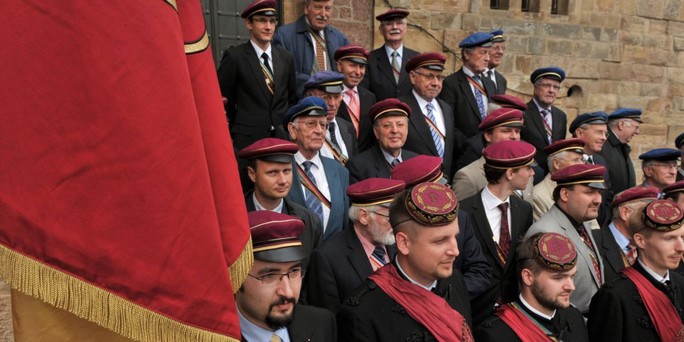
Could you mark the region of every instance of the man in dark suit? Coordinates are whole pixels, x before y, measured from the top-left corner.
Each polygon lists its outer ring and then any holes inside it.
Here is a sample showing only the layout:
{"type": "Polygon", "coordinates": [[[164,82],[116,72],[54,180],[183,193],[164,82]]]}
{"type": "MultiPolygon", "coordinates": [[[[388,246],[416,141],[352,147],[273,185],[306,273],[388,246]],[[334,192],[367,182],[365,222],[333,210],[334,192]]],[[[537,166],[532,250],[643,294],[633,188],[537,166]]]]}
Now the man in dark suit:
{"type": "Polygon", "coordinates": [[[379,48],[371,52],[368,65],[362,86],[374,93],[378,101],[390,98],[397,98],[411,93],[411,83],[405,67],[408,61],[420,53],[402,45],[407,28],[407,22],[408,10],[398,8],[394,8],[376,16],[376,20],[380,22],[379,29],[384,38],[385,44],[379,48]]]}
{"type": "Polygon", "coordinates": [[[340,73],[332,71],[320,71],[311,76],[305,85],[306,92],[307,96],[315,96],[324,100],[327,106],[326,119],[328,122],[328,126],[323,147],[320,152],[322,156],[336,160],[342,165],[346,164],[350,157],[356,153],[357,147],[356,132],[352,123],[343,119],[337,117],[342,101],[342,94],[344,76],[340,73]]]}
{"type": "Polygon", "coordinates": [[[516,248],[517,261],[516,278],[521,287],[520,295],[513,301],[505,305],[473,332],[477,342],[514,341],[589,341],[588,335],[582,314],[570,304],[570,295],[574,289],[573,276],[576,272],[577,253],[571,241],[565,236],[554,233],[539,233],[524,241],[516,248]]]}
{"type": "Polygon", "coordinates": [[[409,122],[409,132],[405,145],[410,147],[412,151],[420,154],[437,156],[443,159],[442,170],[449,181],[452,175],[451,171],[452,167],[454,150],[456,144],[454,119],[452,108],[443,101],[437,98],[442,88],[444,64],[447,56],[437,53],[423,53],[410,60],[405,69],[409,74],[413,89],[410,94],[400,97],[399,100],[409,105],[412,113],[409,122]]]}
{"type": "Polygon", "coordinates": [[[504,33],[501,29],[497,29],[489,33],[493,36],[491,41],[492,45],[490,49],[490,58],[488,68],[484,73],[484,76],[488,78],[492,83],[494,92],[489,96],[505,94],[507,87],[507,81],[505,77],[495,69],[501,64],[505,50],[505,42],[504,33]]]}
{"type": "Polygon", "coordinates": [[[346,165],[350,173],[350,183],[355,183],[364,179],[376,177],[383,178],[390,178],[392,169],[404,161],[418,155],[403,148],[407,138],[408,130],[408,124],[411,109],[404,103],[394,98],[390,98],[377,103],[370,108],[368,120],[373,122],[373,132],[378,141],[371,148],[353,157],[346,165]]]}
{"type": "Polygon", "coordinates": [[[679,266],[684,252],[682,225],[683,213],[679,206],[668,200],[656,200],[642,207],[637,215],[633,215],[629,226],[637,251],[637,260],[632,267],[625,268],[614,281],[602,287],[592,298],[587,325],[591,341],[618,341],[622,342],[651,341],[674,341],[681,340],[684,315],[684,277],[673,270],[679,266]]]}
{"type": "Polygon", "coordinates": [[[649,203],[658,198],[659,193],[658,189],[651,187],[633,187],[616,195],[612,204],[612,222],[597,229],[591,230],[598,249],[603,259],[605,281],[609,282],[618,277],[619,272],[624,268],[630,266],[634,263],[636,256],[636,245],[634,245],[628,225],[631,216],[642,206],[649,203]]]}
{"type": "Polygon", "coordinates": [[[534,86],[534,91],[532,100],[528,102],[528,107],[524,114],[525,126],[521,132],[521,139],[535,146],[537,153],[535,160],[544,171],[544,175],[538,175],[539,182],[548,171],[547,158],[544,148],[556,140],[560,140],[566,138],[567,118],[565,113],[553,105],[558,94],[561,88],[561,83],[565,78],[565,73],[562,69],[555,67],[546,67],[537,69],[531,74],[530,78],[531,82],[534,86]]]}
{"type": "Polygon", "coordinates": [[[358,148],[359,151],[363,151],[371,147],[375,141],[372,131],[372,122],[368,118],[368,112],[371,106],[376,102],[375,95],[365,88],[359,85],[364,77],[366,71],[368,56],[368,52],[365,48],[355,45],[350,45],[339,48],[335,53],[335,58],[339,72],[344,75],[342,97],[343,101],[340,105],[337,115],[353,124],[355,131],[358,148]]]}
{"type": "Polygon", "coordinates": [[[631,151],[629,143],[634,136],[640,134],[641,117],[642,111],[638,109],[626,108],[620,108],[608,115],[608,120],[609,136],[600,153],[606,160],[611,181],[611,187],[614,193],[621,192],[636,185],[635,169],[629,155],[631,151]]]}
{"type": "Polygon", "coordinates": [[[301,261],[306,257],[298,238],[304,230],[304,223],[297,218],[267,210],[248,213],[254,252],[254,263],[235,297],[243,341],[282,341],[286,339],[293,341],[335,341],[337,337],[335,317],[332,313],[324,309],[297,304],[305,271],[301,261]]]}
{"type": "Polygon", "coordinates": [[[458,271],[453,270],[453,262],[459,253],[456,240],[459,232],[457,213],[458,204],[455,194],[446,186],[434,183],[421,183],[395,197],[390,206],[390,221],[397,245],[397,257],[373,274],[343,303],[337,316],[341,341],[404,341],[408,340],[429,341],[473,341],[470,329],[470,309],[462,277],[458,271]]]}
{"type": "Polygon", "coordinates": [[[454,118],[458,125],[458,129],[468,138],[478,134],[478,126],[487,114],[489,98],[494,92],[492,82],[481,74],[487,70],[490,59],[489,54],[493,36],[489,33],[475,32],[459,43],[463,65],[461,69],[447,77],[444,81],[444,86],[439,97],[446,102],[453,110],[455,114],[454,118]]]}
{"type": "Polygon", "coordinates": [[[325,117],[327,113],[327,106],[321,98],[310,96],[299,101],[299,103],[289,109],[285,116],[284,121],[291,138],[298,146],[299,150],[294,156],[293,171],[293,186],[288,193],[288,197],[297,203],[306,207],[313,213],[318,216],[322,223],[324,240],[335,232],[346,228],[348,224],[348,215],[349,201],[346,195],[346,189],[349,184],[349,175],[347,170],[337,161],[321,156],[319,152],[323,145],[328,126],[328,122],[325,117]]]}
{"type": "Polygon", "coordinates": [[[404,181],[379,178],[370,178],[350,186],[346,191],[352,204],[349,211],[352,227],[336,234],[315,250],[307,276],[308,304],[325,308],[336,313],[344,300],[357,288],[362,284],[369,275],[393,259],[396,253],[394,236],[389,221],[389,204],[396,195],[405,189],[404,181]]]}
{"type": "Polygon", "coordinates": [[[340,46],[350,45],[347,37],[339,30],[329,25],[333,8],[334,0],[304,0],[304,14],[295,22],[279,27],[273,40],[274,44],[292,53],[294,57],[294,68],[296,76],[296,94],[301,97],[304,93],[304,85],[313,73],[324,70],[337,71],[333,58],[335,52],[340,46]]]}
{"type": "Polygon", "coordinates": [[[239,150],[259,139],[269,137],[288,138],[281,125],[282,117],[289,107],[296,102],[295,78],[293,57],[288,51],[272,45],[271,41],[277,24],[276,1],[272,0],[254,1],[241,13],[246,25],[251,34],[250,42],[234,47],[225,52],[218,71],[221,92],[228,100],[226,108],[233,145],[239,150]]]}
{"type": "Polygon", "coordinates": [[[524,236],[528,228],[532,223],[532,205],[513,195],[515,190],[524,190],[535,171],[531,167],[535,150],[532,145],[521,141],[503,141],[487,146],[483,152],[485,160],[484,169],[488,184],[477,195],[461,200],[463,210],[469,212],[474,222],[475,234],[492,269],[492,277],[488,289],[471,301],[474,326],[478,325],[491,315],[497,305],[512,300],[518,294],[516,276],[515,249],[519,240],[524,236]]]}
{"type": "Polygon", "coordinates": [[[320,219],[303,206],[298,204],[286,197],[290,190],[293,178],[292,173],[293,156],[298,150],[298,146],[291,142],[275,138],[264,138],[239,151],[237,156],[247,160],[247,171],[249,179],[254,183],[254,189],[246,192],[245,197],[247,211],[268,210],[293,216],[302,220],[305,225],[305,229],[300,238],[306,257],[303,261],[305,269],[307,267],[311,254],[322,239],[322,228],[320,219]]]}

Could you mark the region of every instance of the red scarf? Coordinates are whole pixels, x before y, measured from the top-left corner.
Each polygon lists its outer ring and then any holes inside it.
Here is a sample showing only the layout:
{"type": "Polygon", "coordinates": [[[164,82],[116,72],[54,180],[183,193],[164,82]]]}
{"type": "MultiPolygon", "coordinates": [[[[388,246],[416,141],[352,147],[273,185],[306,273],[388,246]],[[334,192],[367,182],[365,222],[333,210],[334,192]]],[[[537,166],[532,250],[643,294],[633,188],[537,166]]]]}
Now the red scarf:
{"type": "Polygon", "coordinates": [[[548,341],[552,339],[538,325],[533,322],[520,310],[516,308],[510,303],[504,305],[499,309],[495,313],[500,319],[510,327],[522,342],[548,341]]]}
{"type": "Polygon", "coordinates": [[[405,309],[409,316],[428,329],[438,341],[474,341],[473,337],[468,324],[460,313],[452,308],[444,299],[425,289],[401,278],[395,266],[390,263],[381,268],[368,278],[373,281],[390,297],[405,309]]]}
{"type": "Polygon", "coordinates": [[[661,340],[664,341],[684,341],[683,335],[684,329],[680,316],[678,314],[674,305],[664,293],[658,289],[643,275],[634,268],[631,267],[621,270],[635,285],[643,301],[649,315],[661,340]]]}

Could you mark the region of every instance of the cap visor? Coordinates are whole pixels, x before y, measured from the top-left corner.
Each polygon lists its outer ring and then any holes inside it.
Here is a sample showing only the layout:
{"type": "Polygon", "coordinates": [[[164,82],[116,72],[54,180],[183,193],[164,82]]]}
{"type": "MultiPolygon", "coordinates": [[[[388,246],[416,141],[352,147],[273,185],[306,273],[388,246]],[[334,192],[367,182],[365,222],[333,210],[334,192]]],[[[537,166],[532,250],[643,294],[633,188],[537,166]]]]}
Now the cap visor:
{"type": "Polygon", "coordinates": [[[336,93],[334,94],[340,93],[343,91],[343,87],[340,85],[336,85],[332,86],[325,86],[320,89],[328,93],[336,93]]]}
{"type": "Polygon", "coordinates": [[[593,182],[591,183],[587,183],[583,185],[585,185],[592,188],[599,189],[606,189],[606,188],[603,182],[593,182]]]}
{"type": "Polygon", "coordinates": [[[290,262],[302,260],[306,258],[305,254],[301,246],[297,246],[293,247],[289,247],[257,252],[254,253],[254,258],[260,260],[270,262],[290,262]]]}
{"type": "Polygon", "coordinates": [[[267,161],[271,162],[284,163],[292,163],[293,159],[292,155],[281,154],[278,154],[274,155],[269,155],[261,157],[258,158],[258,159],[267,161]]]}

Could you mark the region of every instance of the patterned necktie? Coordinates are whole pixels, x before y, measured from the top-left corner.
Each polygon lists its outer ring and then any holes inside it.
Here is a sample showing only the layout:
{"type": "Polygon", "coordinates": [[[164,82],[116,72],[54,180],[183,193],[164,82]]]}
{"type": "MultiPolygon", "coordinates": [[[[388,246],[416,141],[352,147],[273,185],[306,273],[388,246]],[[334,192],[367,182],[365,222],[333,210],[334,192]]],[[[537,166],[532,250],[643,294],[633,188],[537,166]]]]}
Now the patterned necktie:
{"type": "Polygon", "coordinates": [[[633,240],[630,240],[630,241],[627,247],[628,251],[625,256],[629,265],[624,265],[626,266],[630,266],[634,264],[636,260],[638,255],[636,246],[633,240]]]}
{"type": "Polygon", "coordinates": [[[582,224],[575,228],[589,250],[594,270],[597,276],[599,287],[603,284],[600,270],[600,266],[596,258],[596,254],[593,245],[589,236],[583,224],[582,224]]]}
{"type": "Polygon", "coordinates": [[[401,66],[399,62],[399,53],[395,50],[394,50],[391,55],[392,56],[391,60],[391,64],[395,81],[397,83],[399,83],[401,66]]]}
{"type": "Polygon", "coordinates": [[[502,212],[500,228],[499,245],[504,255],[504,257],[507,256],[510,248],[511,239],[509,230],[508,215],[508,209],[509,203],[504,202],[498,205],[498,207],[502,212]]]}
{"type": "Polygon", "coordinates": [[[263,71],[265,77],[265,81],[267,86],[272,95],[274,92],[275,85],[274,82],[273,73],[268,61],[269,58],[265,51],[261,56],[263,63],[262,71],[263,71]]]}
{"type": "Polygon", "coordinates": [[[398,158],[394,158],[391,162],[390,164],[392,168],[393,168],[400,163],[399,159],[398,158]]]}
{"type": "MultiPolygon", "coordinates": [[[[481,119],[485,118],[487,114],[484,102],[484,99],[482,94],[477,87],[473,87],[473,91],[477,104],[480,114],[481,119]]],[[[482,83],[481,79],[479,75],[476,75],[472,77],[478,84],[482,85],[482,83]]]]}
{"type": "Polygon", "coordinates": [[[270,337],[269,342],[282,342],[282,340],[278,335],[274,334],[270,337]]]}
{"type": "Polygon", "coordinates": [[[312,35],[314,35],[314,42],[316,54],[316,62],[318,69],[318,71],[322,71],[326,70],[325,48],[323,39],[318,32],[312,32],[312,35]]]}
{"type": "Polygon", "coordinates": [[[434,143],[439,156],[444,158],[444,149],[443,140],[437,128],[436,123],[436,119],[433,112],[434,108],[433,103],[428,103],[426,106],[426,114],[429,121],[428,123],[434,143]]]}
{"type": "Polygon", "coordinates": [[[592,156],[588,156],[587,161],[588,164],[596,165],[595,164],[592,156]]]}
{"type": "MultiPolygon", "coordinates": [[[[311,191],[307,191],[305,195],[305,203],[310,210],[319,217],[322,226],[324,222],[322,204],[319,198],[316,197],[311,191]]],[[[302,163],[305,172],[315,187],[317,186],[316,181],[312,172],[311,171],[311,166],[314,164],[310,161],[305,161],[302,163]]]]}
{"type": "Polygon", "coordinates": [[[267,70],[270,74],[272,77],[273,73],[268,61],[269,59],[269,57],[267,53],[265,52],[263,52],[261,56],[264,64],[267,70]]]}
{"type": "Polygon", "coordinates": [[[360,106],[357,93],[354,89],[350,89],[345,92],[349,99],[347,106],[351,112],[352,116],[353,116],[353,120],[351,120],[355,127],[356,132],[358,137],[360,117],[360,106]]]}
{"type": "Polygon", "coordinates": [[[328,129],[330,134],[330,138],[333,144],[338,148],[340,147],[339,143],[336,137],[335,130],[336,125],[335,122],[330,122],[329,125],[328,129]]]}
{"type": "Polygon", "coordinates": [[[386,264],[385,255],[386,255],[385,250],[382,246],[376,246],[371,255],[371,263],[375,266],[374,269],[380,268],[386,264]]]}
{"type": "Polygon", "coordinates": [[[546,109],[541,110],[541,111],[543,122],[547,136],[547,140],[549,144],[552,142],[552,128],[550,120],[551,120],[551,111],[546,109]]]}

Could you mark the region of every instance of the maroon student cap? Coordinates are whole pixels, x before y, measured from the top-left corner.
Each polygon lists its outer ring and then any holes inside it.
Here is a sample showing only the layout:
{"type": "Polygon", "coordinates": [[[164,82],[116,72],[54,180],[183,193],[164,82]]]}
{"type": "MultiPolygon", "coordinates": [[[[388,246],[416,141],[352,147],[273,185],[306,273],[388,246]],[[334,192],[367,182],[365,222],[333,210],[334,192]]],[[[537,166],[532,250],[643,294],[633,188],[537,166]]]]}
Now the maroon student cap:
{"type": "Polygon", "coordinates": [[[375,122],[379,118],[385,116],[403,116],[410,117],[411,113],[411,108],[405,103],[395,98],[389,98],[378,102],[371,106],[368,113],[371,121],[375,122]]]}
{"type": "Polygon", "coordinates": [[[503,126],[510,127],[522,127],[524,122],[523,116],[523,112],[517,109],[511,108],[499,108],[494,110],[489,114],[485,117],[478,127],[479,130],[483,132],[494,128],[503,126]]]}
{"type": "Polygon", "coordinates": [[[447,186],[441,184],[428,182],[426,183],[421,183],[410,189],[402,201],[401,197],[391,203],[390,210],[390,222],[393,227],[410,220],[415,222],[422,226],[430,227],[447,225],[456,219],[458,210],[458,201],[455,193],[447,186]],[[396,206],[403,206],[408,215],[393,215],[392,212],[396,206]]]}
{"type": "Polygon", "coordinates": [[[549,145],[544,148],[544,152],[545,151],[549,157],[558,153],[562,152],[567,151],[583,154],[584,152],[583,148],[585,144],[584,140],[581,138],[572,138],[570,139],[558,140],[549,145]]]}
{"type": "Polygon", "coordinates": [[[334,59],[337,61],[344,60],[349,60],[356,63],[366,65],[368,62],[369,53],[368,50],[361,46],[357,45],[349,45],[338,48],[334,55],[334,59]]]}
{"type": "Polygon", "coordinates": [[[383,205],[387,205],[393,200],[395,196],[403,191],[406,185],[404,181],[384,178],[369,178],[351,185],[347,189],[347,194],[349,197],[352,205],[361,206],[383,205]]]}
{"type": "Polygon", "coordinates": [[[566,167],[558,171],[551,176],[551,179],[556,182],[556,186],[566,186],[579,184],[599,189],[605,189],[604,180],[605,167],[601,165],[583,164],[579,164],[566,167]]]}
{"type": "Polygon", "coordinates": [[[446,180],[441,170],[442,160],[440,157],[424,155],[419,155],[413,158],[405,160],[394,167],[391,171],[391,178],[404,181],[406,183],[406,187],[412,187],[420,183],[431,182],[445,184],[446,180]]]}
{"type": "Polygon", "coordinates": [[[277,138],[263,138],[242,149],[238,153],[238,157],[245,159],[259,159],[267,161],[285,163],[291,163],[293,159],[293,155],[298,151],[298,147],[295,143],[277,138]]]}
{"type": "Polygon", "coordinates": [[[684,192],[684,180],[673,183],[673,184],[670,185],[663,188],[662,191],[665,194],[670,194],[680,192],[684,192]]]}
{"type": "Polygon", "coordinates": [[[521,99],[515,96],[503,94],[497,94],[491,96],[491,100],[495,103],[503,107],[519,109],[519,110],[524,111],[527,109],[527,104],[521,99]]]}
{"type": "Polygon", "coordinates": [[[539,235],[534,242],[534,246],[535,258],[539,265],[553,272],[561,272],[570,270],[576,265],[577,253],[573,243],[568,237],[557,233],[544,233],[539,235]]]}
{"type": "Polygon", "coordinates": [[[678,204],[675,203],[669,200],[654,200],[654,201],[646,205],[642,212],[642,218],[644,223],[647,228],[662,232],[667,232],[679,229],[682,225],[682,222],[684,218],[684,214],[678,204]]]}
{"type": "Polygon", "coordinates": [[[623,204],[627,204],[638,201],[644,201],[648,200],[652,201],[658,199],[658,197],[660,192],[658,188],[650,186],[651,187],[637,186],[623,191],[617,194],[614,198],[611,204],[611,208],[615,208],[623,204]]]}
{"type": "Polygon", "coordinates": [[[248,5],[241,14],[241,17],[245,19],[257,14],[261,15],[270,16],[277,16],[277,8],[276,10],[277,5],[275,0],[256,0],[248,5]]]}
{"type": "Polygon", "coordinates": [[[374,18],[379,21],[383,21],[390,20],[407,17],[410,13],[407,9],[401,8],[392,8],[381,14],[380,14],[374,18]]]}
{"type": "Polygon", "coordinates": [[[292,216],[274,212],[269,210],[248,212],[248,218],[251,230],[254,258],[259,260],[271,262],[290,262],[302,260],[306,257],[299,237],[304,230],[305,226],[302,220],[292,216]]]}
{"type": "Polygon", "coordinates": [[[410,72],[418,68],[426,68],[430,70],[439,71],[443,71],[447,58],[445,55],[439,53],[433,52],[428,53],[423,53],[415,56],[408,61],[405,67],[406,72],[410,72]]]}
{"type": "Polygon", "coordinates": [[[530,165],[533,163],[536,149],[533,145],[523,141],[502,141],[487,146],[482,152],[486,165],[498,169],[514,169],[530,165]]]}

